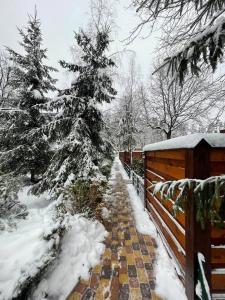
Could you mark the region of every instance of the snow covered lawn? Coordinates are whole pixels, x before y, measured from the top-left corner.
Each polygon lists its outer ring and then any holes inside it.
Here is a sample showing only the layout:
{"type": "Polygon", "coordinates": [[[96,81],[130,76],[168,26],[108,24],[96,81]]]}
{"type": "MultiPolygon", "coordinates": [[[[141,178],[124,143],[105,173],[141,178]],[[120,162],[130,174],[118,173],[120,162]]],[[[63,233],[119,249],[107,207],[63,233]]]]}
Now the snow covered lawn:
{"type": "Polygon", "coordinates": [[[57,214],[56,209],[57,201],[51,202],[47,201],[47,193],[39,197],[31,195],[27,195],[28,187],[18,193],[20,202],[28,206],[28,216],[23,220],[18,220],[17,226],[10,231],[0,231],[0,300],[6,300],[16,296],[27,283],[30,279],[35,277],[45,265],[51,263],[58,252],[54,250],[59,246],[60,238],[57,230],[61,228],[68,229],[61,242],[61,251],[59,257],[54,261],[45,277],[41,281],[31,298],[36,300],[43,299],[44,295],[55,297],[54,299],[65,299],[68,294],[75,285],[80,277],[87,278],[89,274],[89,269],[98,263],[101,255],[104,251],[104,246],[102,242],[107,234],[103,226],[98,221],[91,221],[80,215],[70,216],[68,215],[63,218],[56,217],[57,214]]]}

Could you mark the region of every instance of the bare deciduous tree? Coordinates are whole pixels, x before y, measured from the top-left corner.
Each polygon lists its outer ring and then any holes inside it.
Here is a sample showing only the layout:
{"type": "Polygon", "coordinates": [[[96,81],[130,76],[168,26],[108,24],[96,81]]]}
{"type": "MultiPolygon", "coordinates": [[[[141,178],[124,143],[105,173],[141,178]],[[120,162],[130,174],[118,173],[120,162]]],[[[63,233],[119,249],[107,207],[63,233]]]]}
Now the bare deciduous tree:
{"type": "Polygon", "coordinates": [[[11,63],[7,56],[4,52],[0,52],[0,98],[6,99],[14,96],[15,95],[15,91],[16,83],[15,81],[13,64],[12,61],[11,63]]]}
{"type": "Polygon", "coordinates": [[[120,113],[121,117],[120,122],[120,130],[123,147],[129,150],[135,147],[138,142],[137,135],[142,129],[140,125],[140,116],[141,118],[139,107],[138,109],[139,89],[140,76],[139,74],[134,55],[132,55],[130,59],[128,69],[128,73],[122,81],[122,87],[123,91],[122,96],[120,102],[120,113]]]}
{"type": "Polygon", "coordinates": [[[186,124],[192,121],[199,124],[203,121],[208,119],[213,107],[215,108],[214,114],[217,115],[216,105],[223,98],[225,93],[224,80],[217,80],[211,81],[206,72],[202,78],[197,78],[188,77],[182,87],[175,82],[171,82],[171,78],[167,76],[165,70],[161,69],[152,77],[148,93],[143,88],[141,92],[143,94],[141,95],[146,117],[146,121],[149,127],[153,129],[161,129],[164,133],[167,139],[170,139],[173,133],[186,124]]]}
{"type": "Polygon", "coordinates": [[[95,30],[103,30],[108,32],[110,30],[114,27],[116,26],[114,18],[115,18],[115,6],[114,8],[115,1],[111,0],[91,0],[90,5],[91,3],[91,27],[94,27],[95,30]]]}

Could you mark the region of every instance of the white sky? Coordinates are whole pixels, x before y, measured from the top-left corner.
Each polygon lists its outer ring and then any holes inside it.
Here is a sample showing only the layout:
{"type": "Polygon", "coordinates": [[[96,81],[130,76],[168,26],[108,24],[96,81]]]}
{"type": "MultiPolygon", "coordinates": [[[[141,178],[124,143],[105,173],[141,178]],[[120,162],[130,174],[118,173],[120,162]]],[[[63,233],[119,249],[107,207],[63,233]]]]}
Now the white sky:
{"type": "MultiPolygon", "coordinates": [[[[0,0],[0,49],[4,49],[4,46],[8,46],[17,51],[21,51],[21,47],[17,44],[21,39],[16,27],[20,28],[27,25],[28,13],[32,15],[36,4],[39,19],[41,20],[43,37],[43,44],[48,50],[49,65],[56,67],[60,72],[57,74],[51,74],[59,78],[58,87],[63,87],[68,84],[68,79],[58,64],[59,59],[71,60],[70,48],[74,43],[74,31],[76,31],[81,27],[85,27],[89,21],[90,4],[89,0],[0,0]]],[[[131,1],[127,0],[115,1],[116,17],[115,21],[118,27],[118,33],[113,48],[119,50],[125,47],[124,43],[119,42],[129,35],[130,30],[137,24],[137,19],[134,8],[127,9],[131,1]]],[[[156,44],[156,38],[152,35],[146,39],[137,39],[130,45],[127,48],[136,52],[137,61],[144,75],[150,74],[150,68],[156,44]]],[[[126,58],[124,58],[124,65],[126,65],[126,58]]]]}

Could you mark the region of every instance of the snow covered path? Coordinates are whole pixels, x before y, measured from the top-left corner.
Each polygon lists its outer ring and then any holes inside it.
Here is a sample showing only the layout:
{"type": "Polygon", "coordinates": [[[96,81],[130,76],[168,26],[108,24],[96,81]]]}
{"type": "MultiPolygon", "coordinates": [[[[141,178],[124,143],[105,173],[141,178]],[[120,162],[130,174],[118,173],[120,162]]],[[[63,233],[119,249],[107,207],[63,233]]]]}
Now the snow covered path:
{"type": "Polygon", "coordinates": [[[162,299],[155,293],[155,278],[154,263],[156,259],[156,251],[157,245],[155,239],[149,235],[151,233],[155,236],[155,230],[144,211],[143,208],[139,212],[138,207],[134,207],[131,197],[132,188],[131,183],[126,177],[118,160],[116,160],[113,167],[112,176],[110,183],[111,187],[111,194],[107,201],[110,208],[110,214],[104,225],[109,233],[105,241],[106,248],[100,263],[91,270],[91,275],[88,281],[82,280],[78,283],[68,298],[69,300],[86,299],[94,299],[98,300],[105,299],[119,300],[132,299],[162,299]],[[141,220],[136,228],[135,222],[137,215],[141,216],[141,220]],[[140,234],[140,229],[144,230],[147,234],[140,234]]]}

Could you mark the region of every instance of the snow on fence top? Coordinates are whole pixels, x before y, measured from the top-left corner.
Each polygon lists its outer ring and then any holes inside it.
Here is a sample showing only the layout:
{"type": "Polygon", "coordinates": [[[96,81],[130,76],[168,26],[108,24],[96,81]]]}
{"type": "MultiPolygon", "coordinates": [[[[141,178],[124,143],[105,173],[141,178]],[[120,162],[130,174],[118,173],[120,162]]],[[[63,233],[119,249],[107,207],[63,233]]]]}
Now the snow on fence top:
{"type": "Polygon", "coordinates": [[[175,138],[168,140],[163,141],[147,145],[143,148],[143,151],[151,151],[160,150],[177,149],[188,148],[192,148],[196,147],[199,143],[200,141],[204,139],[211,147],[225,147],[225,134],[223,133],[198,133],[196,134],[192,134],[175,138]]]}

